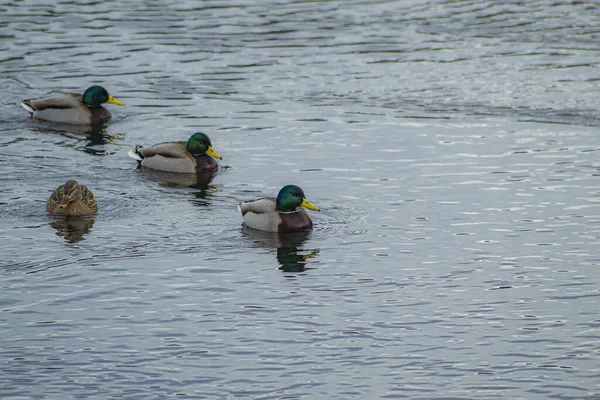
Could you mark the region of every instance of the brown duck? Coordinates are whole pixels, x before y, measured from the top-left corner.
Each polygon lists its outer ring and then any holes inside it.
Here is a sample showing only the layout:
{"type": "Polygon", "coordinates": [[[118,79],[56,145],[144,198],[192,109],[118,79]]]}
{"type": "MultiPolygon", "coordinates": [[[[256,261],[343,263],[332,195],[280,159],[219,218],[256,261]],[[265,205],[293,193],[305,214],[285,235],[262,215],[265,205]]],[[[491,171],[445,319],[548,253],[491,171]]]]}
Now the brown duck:
{"type": "Polygon", "coordinates": [[[98,212],[98,205],[91,191],[86,187],[78,183],[74,180],[70,180],[58,187],[46,202],[46,209],[49,214],[54,215],[77,216],[95,214],[98,212]]]}

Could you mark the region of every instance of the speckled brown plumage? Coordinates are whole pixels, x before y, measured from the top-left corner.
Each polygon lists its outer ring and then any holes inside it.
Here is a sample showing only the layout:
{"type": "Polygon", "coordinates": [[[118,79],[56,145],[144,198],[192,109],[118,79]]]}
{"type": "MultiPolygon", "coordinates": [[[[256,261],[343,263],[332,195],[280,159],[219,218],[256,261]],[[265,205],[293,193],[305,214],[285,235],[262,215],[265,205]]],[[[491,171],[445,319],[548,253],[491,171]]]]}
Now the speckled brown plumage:
{"type": "Polygon", "coordinates": [[[77,216],[95,214],[98,212],[98,205],[91,191],[86,187],[77,183],[75,180],[68,180],[65,184],[58,187],[46,202],[46,209],[49,214],[56,215],[77,216]]]}

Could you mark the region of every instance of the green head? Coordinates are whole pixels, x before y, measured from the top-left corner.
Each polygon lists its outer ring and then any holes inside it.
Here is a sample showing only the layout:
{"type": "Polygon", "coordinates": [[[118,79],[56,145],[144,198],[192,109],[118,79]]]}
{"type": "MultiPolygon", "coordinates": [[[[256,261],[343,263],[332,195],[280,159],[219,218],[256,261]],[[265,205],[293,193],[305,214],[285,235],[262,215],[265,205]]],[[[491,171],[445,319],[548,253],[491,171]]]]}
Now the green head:
{"type": "Polygon", "coordinates": [[[194,155],[208,154],[215,158],[221,160],[222,158],[212,147],[211,141],[207,135],[203,133],[194,133],[189,139],[187,143],[186,147],[189,152],[194,155]]]}
{"type": "Polygon", "coordinates": [[[119,105],[124,105],[121,101],[114,99],[103,87],[99,86],[92,86],[85,91],[82,99],[84,104],[89,107],[100,107],[104,103],[109,103],[119,105]]]}
{"type": "Polygon", "coordinates": [[[291,212],[300,206],[302,206],[315,211],[319,211],[319,209],[308,201],[305,197],[303,190],[299,187],[294,185],[287,185],[282,188],[279,192],[276,202],[276,210],[283,212],[291,212]]]}

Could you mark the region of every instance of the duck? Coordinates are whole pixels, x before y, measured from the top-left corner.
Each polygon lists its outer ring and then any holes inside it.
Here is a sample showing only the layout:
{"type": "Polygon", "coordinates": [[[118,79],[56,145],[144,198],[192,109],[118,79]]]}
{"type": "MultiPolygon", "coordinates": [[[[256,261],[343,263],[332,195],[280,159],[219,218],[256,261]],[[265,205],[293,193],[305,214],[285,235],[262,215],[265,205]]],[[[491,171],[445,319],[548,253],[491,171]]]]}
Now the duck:
{"type": "Polygon", "coordinates": [[[51,215],[78,216],[96,214],[98,211],[98,205],[93,194],[88,188],[74,180],[68,180],[66,183],[58,187],[52,194],[46,203],[46,211],[51,215]]]}
{"type": "Polygon", "coordinates": [[[81,125],[86,124],[95,124],[105,122],[111,118],[111,113],[101,105],[107,103],[123,106],[125,104],[114,98],[101,86],[90,86],[83,94],[71,93],[57,93],[44,98],[24,100],[21,104],[27,111],[31,113],[31,117],[38,119],[55,122],[81,125]]]}
{"type": "Polygon", "coordinates": [[[210,138],[204,133],[199,132],[194,134],[186,141],[168,142],[160,143],[150,147],[135,146],[135,151],[129,151],[128,155],[137,160],[142,167],[158,170],[177,173],[203,173],[216,172],[218,169],[218,165],[214,158],[221,160],[223,159],[213,148],[210,138]]]}
{"type": "Polygon", "coordinates": [[[321,210],[306,199],[304,192],[300,187],[293,185],[286,185],[279,192],[277,198],[264,198],[239,204],[238,209],[241,212],[245,225],[251,228],[264,231],[285,233],[292,232],[300,232],[312,229],[313,225],[311,220],[307,212],[303,207],[315,211],[321,210]]]}

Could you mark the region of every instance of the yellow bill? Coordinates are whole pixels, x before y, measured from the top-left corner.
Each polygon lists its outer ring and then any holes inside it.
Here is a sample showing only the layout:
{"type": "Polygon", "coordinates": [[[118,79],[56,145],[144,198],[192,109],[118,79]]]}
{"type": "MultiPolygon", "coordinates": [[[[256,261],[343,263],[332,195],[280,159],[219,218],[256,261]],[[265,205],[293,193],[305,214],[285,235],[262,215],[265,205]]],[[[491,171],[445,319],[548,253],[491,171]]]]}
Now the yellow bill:
{"type": "Polygon", "coordinates": [[[109,95],[109,97],[107,101],[107,103],[123,106],[124,106],[124,103],[120,101],[109,95]]]}
{"type": "Polygon", "coordinates": [[[60,204],[60,207],[64,209],[65,208],[66,208],[70,201],[70,196],[68,195],[66,195],[63,199],[60,204]]]}
{"type": "Polygon", "coordinates": [[[316,211],[320,211],[318,207],[317,207],[311,203],[305,198],[303,198],[301,205],[302,206],[311,210],[316,211]]]}
{"type": "Polygon", "coordinates": [[[211,147],[213,146],[209,146],[206,152],[206,154],[208,154],[213,157],[217,159],[222,160],[222,157],[211,147]]]}

